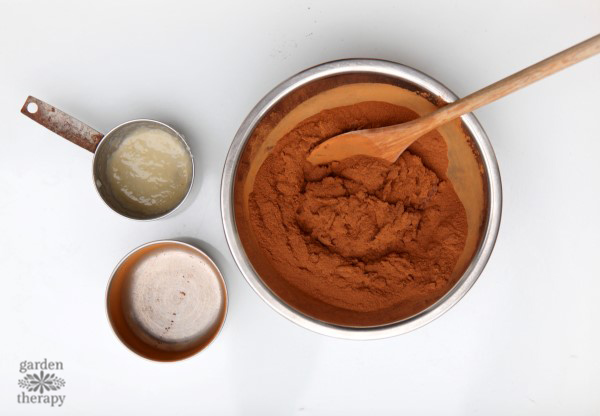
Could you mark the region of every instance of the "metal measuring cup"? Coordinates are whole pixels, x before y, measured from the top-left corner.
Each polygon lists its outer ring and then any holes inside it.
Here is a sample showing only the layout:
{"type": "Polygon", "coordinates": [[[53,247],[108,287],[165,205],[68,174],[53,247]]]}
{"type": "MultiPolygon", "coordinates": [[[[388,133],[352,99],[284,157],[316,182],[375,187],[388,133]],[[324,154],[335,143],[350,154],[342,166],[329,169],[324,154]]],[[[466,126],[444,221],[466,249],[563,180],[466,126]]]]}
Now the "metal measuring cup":
{"type": "Polygon", "coordinates": [[[82,122],[49,104],[30,95],[21,109],[21,113],[62,137],[94,154],[93,165],[93,176],[95,187],[103,201],[114,211],[128,218],[139,220],[153,220],[166,216],[183,204],[191,190],[194,177],[193,157],[189,147],[182,135],[170,126],[158,121],[147,119],[132,120],[116,126],[105,135],[99,132],[82,122]],[[187,151],[191,165],[191,176],[187,191],[181,200],[173,207],[167,211],[156,214],[150,214],[132,210],[122,205],[115,197],[111,189],[107,176],[107,163],[111,155],[120,145],[130,132],[140,127],[144,127],[162,130],[179,139],[187,151]]]}

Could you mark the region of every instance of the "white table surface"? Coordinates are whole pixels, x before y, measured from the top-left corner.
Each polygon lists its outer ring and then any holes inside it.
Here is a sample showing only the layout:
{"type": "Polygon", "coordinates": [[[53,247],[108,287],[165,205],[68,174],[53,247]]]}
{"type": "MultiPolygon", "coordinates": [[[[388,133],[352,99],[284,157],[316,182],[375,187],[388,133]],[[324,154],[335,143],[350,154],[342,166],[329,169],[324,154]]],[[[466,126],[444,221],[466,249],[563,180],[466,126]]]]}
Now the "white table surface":
{"type": "Polygon", "coordinates": [[[325,337],[296,326],[271,310],[251,289],[237,269],[227,247],[220,220],[219,191],[222,165],[235,131],[254,104],[276,84],[308,66],[344,57],[374,57],[400,62],[422,70],[463,95],[589,37],[600,31],[599,0],[559,1],[300,1],[179,2],[178,1],[0,1],[0,276],[2,283],[0,294],[0,414],[146,415],[564,415],[600,415],[600,268],[599,163],[600,57],[593,58],[476,112],[489,135],[499,160],[504,190],[504,209],[499,239],[486,270],[468,295],[440,319],[410,334],[380,341],[354,342],[325,337]],[[171,364],[153,363],[131,354],[114,336],[105,316],[105,287],[113,267],[130,249],[154,239],[195,237],[220,266],[229,288],[230,308],[223,332],[209,348],[189,360],[171,364]],[[38,96],[103,131],[132,118],[149,117],[177,126],[190,140],[196,159],[197,179],[191,204],[176,216],[148,224],[120,218],[102,203],[91,184],[91,154],[52,134],[18,112],[28,94],[38,96]],[[62,360],[66,399],[63,407],[17,403],[20,361],[62,360]]]}

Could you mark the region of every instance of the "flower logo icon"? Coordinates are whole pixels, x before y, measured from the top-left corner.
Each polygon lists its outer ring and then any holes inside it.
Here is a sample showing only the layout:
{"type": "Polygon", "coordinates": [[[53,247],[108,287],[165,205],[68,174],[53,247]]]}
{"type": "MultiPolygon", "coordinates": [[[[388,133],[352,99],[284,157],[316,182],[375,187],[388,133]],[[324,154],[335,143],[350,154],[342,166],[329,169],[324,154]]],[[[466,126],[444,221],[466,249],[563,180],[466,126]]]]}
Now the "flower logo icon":
{"type": "Polygon", "coordinates": [[[19,387],[26,389],[30,392],[38,392],[42,394],[46,391],[55,391],[60,389],[65,386],[65,380],[57,377],[53,374],[44,373],[42,370],[39,374],[28,374],[23,378],[18,381],[19,387]]]}

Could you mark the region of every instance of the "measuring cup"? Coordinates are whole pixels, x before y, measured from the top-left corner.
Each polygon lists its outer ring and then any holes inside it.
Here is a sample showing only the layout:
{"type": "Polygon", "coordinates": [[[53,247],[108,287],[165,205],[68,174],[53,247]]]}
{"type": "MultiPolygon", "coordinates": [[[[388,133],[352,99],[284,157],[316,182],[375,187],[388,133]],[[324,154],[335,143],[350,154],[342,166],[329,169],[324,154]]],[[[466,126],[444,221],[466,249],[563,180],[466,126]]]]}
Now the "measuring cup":
{"type": "Polygon", "coordinates": [[[152,220],[164,217],[182,205],[191,191],[194,175],[193,156],[183,136],[173,128],[161,122],[148,119],[139,119],[126,122],[115,127],[105,135],[49,104],[30,95],[21,109],[21,113],[62,137],[94,154],[93,165],[93,176],[95,187],[103,201],[114,211],[128,218],[139,220],[152,220]],[[179,202],[166,211],[154,214],[145,213],[123,206],[115,197],[108,180],[108,161],[110,157],[128,135],[128,134],[141,127],[162,130],[177,138],[186,150],[191,166],[191,173],[187,190],[179,202]]]}

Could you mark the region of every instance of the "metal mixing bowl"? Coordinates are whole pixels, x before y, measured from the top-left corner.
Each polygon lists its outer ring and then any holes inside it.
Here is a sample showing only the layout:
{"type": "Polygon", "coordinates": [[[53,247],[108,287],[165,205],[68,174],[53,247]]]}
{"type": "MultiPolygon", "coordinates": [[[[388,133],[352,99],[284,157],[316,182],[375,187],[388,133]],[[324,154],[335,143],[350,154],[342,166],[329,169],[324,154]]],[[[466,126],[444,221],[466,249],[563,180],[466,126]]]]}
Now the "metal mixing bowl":
{"type": "Polygon", "coordinates": [[[237,265],[247,281],[254,290],[265,302],[279,313],[296,324],[318,333],[346,339],[378,339],[402,334],[423,326],[440,316],[458,302],[473,285],[486,265],[495,243],[500,223],[502,194],[499,169],[492,147],[483,129],[473,114],[462,116],[462,129],[469,138],[470,144],[479,161],[484,192],[479,239],[470,261],[452,289],[436,302],[417,314],[394,323],[369,327],[354,327],[332,324],[307,316],[284,302],[265,284],[251,262],[240,238],[239,229],[240,224],[236,224],[234,193],[238,171],[245,164],[241,160],[250,139],[263,121],[289,111],[290,103],[309,99],[318,91],[325,91],[351,82],[396,84],[408,89],[426,93],[431,97],[447,102],[455,101],[458,97],[439,82],[423,73],[407,66],[387,61],[364,59],[350,59],[326,63],[306,70],[279,84],[258,103],[243,122],[234,138],[226,159],[222,178],[221,197],[222,218],[227,242],[237,265]]]}

